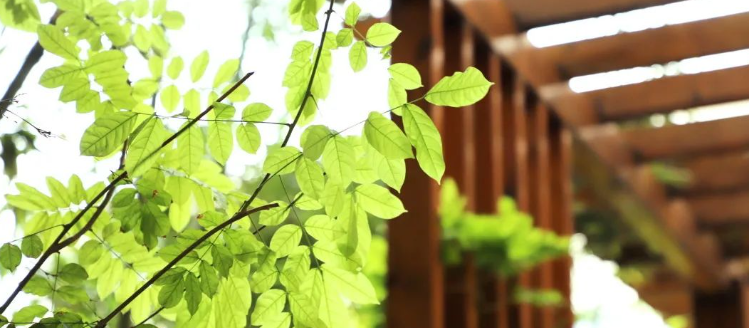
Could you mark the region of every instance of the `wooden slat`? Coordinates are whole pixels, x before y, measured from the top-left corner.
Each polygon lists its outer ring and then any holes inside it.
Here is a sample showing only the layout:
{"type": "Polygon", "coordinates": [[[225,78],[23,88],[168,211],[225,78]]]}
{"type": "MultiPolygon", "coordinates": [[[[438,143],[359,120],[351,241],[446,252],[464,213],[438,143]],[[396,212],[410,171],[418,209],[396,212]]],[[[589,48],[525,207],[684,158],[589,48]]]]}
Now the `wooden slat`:
{"type": "Polygon", "coordinates": [[[691,159],[686,161],[680,165],[691,173],[691,183],[682,191],[689,194],[719,192],[744,189],[749,189],[749,150],[691,159]]]}
{"type": "Polygon", "coordinates": [[[740,192],[711,194],[689,197],[687,199],[693,209],[695,214],[701,223],[712,225],[723,225],[733,223],[749,223],[749,191],[738,191],[740,192]]]}
{"type": "MultiPolygon", "coordinates": [[[[407,178],[401,193],[401,198],[408,211],[396,220],[388,221],[388,234],[390,244],[388,258],[388,279],[387,326],[392,328],[409,327],[443,328],[444,296],[443,288],[444,284],[442,264],[440,254],[441,231],[436,211],[437,207],[437,184],[421,172],[416,161],[407,161],[407,178]]],[[[438,3],[430,9],[430,0],[411,0],[393,2],[392,19],[394,24],[408,31],[400,36],[394,47],[393,58],[394,62],[407,62],[416,66],[425,76],[424,80],[426,85],[433,85],[444,75],[441,61],[435,60],[436,55],[444,45],[441,36],[442,21],[441,8],[438,3]],[[430,44],[432,48],[427,52],[410,45],[430,44]]],[[[445,124],[439,108],[426,108],[432,116],[438,128],[445,124]]]]}
{"type": "Polygon", "coordinates": [[[564,1],[554,0],[504,0],[512,10],[521,28],[526,29],[539,26],[604,15],[611,14],[669,3],[678,1],[676,0],[613,0],[601,1],[579,0],[568,0],[564,1]]]}
{"type": "Polygon", "coordinates": [[[641,31],[544,48],[536,48],[529,44],[525,37],[504,37],[495,39],[493,43],[496,50],[508,56],[518,70],[535,86],[539,86],[568,79],[572,77],[654,64],[663,64],[676,60],[742,49],[749,48],[749,38],[744,37],[749,34],[749,12],[729,16],[641,31]]]}
{"type": "Polygon", "coordinates": [[[509,9],[504,1],[490,0],[450,0],[451,3],[461,12],[462,16],[484,36],[490,36],[494,37],[514,33],[516,30],[514,19],[509,9]]]}
{"type": "Polygon", "coordinates": [[[669,126],[658,128],[647,128],[626,130],[621,133],[623,139],[635,153],[637,158],[644,161],[671,158],[680,158],[705,154],[711,154],[742,149],[749,147],[749,116],[676,126],[669,126]]]}
{"type": "Polygon", "coordinates": [[[562,116],[579,126],[636,118],[658,113],[667,113],[674,110],[741,100],[749,98],[749,66],[703,73],[668,77],[641,83],[582,93],[574,93],[566,83],[549,88],[544,88],[542,95],[562,116]]]}

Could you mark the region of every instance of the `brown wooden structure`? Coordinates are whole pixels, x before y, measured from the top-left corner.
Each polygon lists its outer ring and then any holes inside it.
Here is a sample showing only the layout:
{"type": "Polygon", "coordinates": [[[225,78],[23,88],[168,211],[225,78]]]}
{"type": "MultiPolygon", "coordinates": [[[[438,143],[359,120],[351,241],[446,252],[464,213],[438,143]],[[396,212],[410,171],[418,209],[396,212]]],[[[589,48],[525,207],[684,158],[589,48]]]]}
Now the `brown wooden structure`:
{"type": "MultiPolygon", "coordinates": [[[[745,117],[676,126],[624,128],[620,123],[676,110],[749,98],[749,69],[742,67],[704,73],[666,77],[647,82],[579,94],[568,89],[567,80],[575,76],[650,65],[740,49],[749,48],[749,14],[739,14],[542,48],[532,47],[524,34],[529,28],[675,2],[667,0],[393,0],[391,20],[405,31],[394,46],[392,61],[414,63],[421,73],[428,88],[443,76],[475,65],[495,84],[486,99],[466,109],[430,107],[428,111],[443,134],[448,176],[455,178],[468,198],[468,207],[477,212],[494,212],[496,199],[503,194],[515,197],[520,207],[534,216],[536,225],[563,234],[573,234],[573,168],[580,191],[611,210],[642,240],[647,253],[656,253],[663,263],[648,284],[638,287],[641,297],[666,314],[689,314],[694,327],[749,327],[749,316],[741,311],[749,306],[749,289],[746,284],[748,241],[744,241],[749,218],[749,120],[745,117]],[[664,185],[653,172],[651,162],[668,162],[692,171],[691,184],[677,189],[664,185]]],[[[570,259],[545,264],[510,281],[476,269],[469,257],[460,268],[446,269],[440,261],[440,229],[437,215],[438,187],[411,162],[402,196],[409,213],[390,223],[388,327],[461,328],[538,328],[571,327],[573,319],[569,306],[560,308],[537,308],[512,302],[511,292],[514,286],[557,289],[570,296],[570,259]]]]}

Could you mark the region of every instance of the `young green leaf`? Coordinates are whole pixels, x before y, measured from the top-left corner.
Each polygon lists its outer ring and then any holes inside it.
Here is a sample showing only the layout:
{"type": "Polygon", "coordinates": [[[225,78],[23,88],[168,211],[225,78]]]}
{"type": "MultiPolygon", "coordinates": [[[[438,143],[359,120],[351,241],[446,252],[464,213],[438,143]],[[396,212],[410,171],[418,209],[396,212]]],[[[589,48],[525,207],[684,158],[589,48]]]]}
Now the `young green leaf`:
{"type": "Polygon", "coordinates": [[[345,24],[349,26],[355,26],[359,18],[359,16],[361,12],[361,8],[354,2],[353,2],[346,8],[345,15],[345,24]]]}
{"type": "Polygon", "coordinates": [[[295,161],[299,159],[301,154],[297,148],[288,146],[285,147],[269,150],[268,155],[263,165],[263,172],[267,173],[281,175],[291,173],[296,169],[295,161]]]}
{"type": "Polygon", "coordinates": [[[252,301],[252,292],[257,290],[251,290],[250,283],[247,278],[248,272],[238,272],[243,270],[239,268],[235,268],[227,278],[221,282],[218,293],[213,300],[213,304],[215,320],[215,327],[240,328],[247,326],[247,318],[252,301]]]}
{"type": "Polygon", "coordinates": [[[378,176],[379,176],[380,180],[392,188],[400,192],[400,190],[405,180],[405,176],[406,170],[405,165],[405,161],[401,159],[388,159],[383,156],[377,156],[374,161],[378,176]]]}
{"type": "Polygon", "coordinates": [[[381,22],[375,24],[371,26],[367,32],[366,39],[369,43],[375,46],[379,47],[383,47],[393,43],[398,36],[402,32],[396,28],[392,25],[388,23],[381,22]]]}
{"type": "Polygon", "coordinates": [[[200,99],[200,95],[198,91],[194,89],[189,89],[183,96],[183,100],[185,115],[190,117],[194,117],[197,113],[201,111],[200,104],[201,106],[200,99]]]}
{"type": "Polygon", "coordinates": [[[225,62],[220,66],[218,71],[214,78],[213,87],[216,88],[223,83],[230,81],[235,74],[239,68],[240,63],[238,59],[230,59],[225,62]]]}
{"type": "Polygon", "coordinates": [[[90,298],[86,292],[86,290],[79,287],[71,285],[66,286],[61,287],[57,290],[57,294],[64,300],[69,303],[73,304],[77,304],[91,301],[90,298]]]}
{"type": "Polygon", "coordinates": [[[212,155],[216,161],[223,165],[225,165],[233,149],[233,141],[232,128],[230,123],[220,122],[210,122],[208,126],[208,145],[212,155]]]}
{"type": "Polygon", "coordinates": [[[205,148],[203,134],[201,130],[197,126],[193,125],[186,131],[179,136],[177,140],[177,152],[180,159],[180,167],[188,174],[196,173],[205,154],[205,148]]]}
{"type": "Polygon", "coordinates": [[[479,70],[473,67],[469,67],[465,72],[455,72],[452,76],[444,77],[427,93],[426,100],[432,104],[440,106],[461,107],[471,105],[482,99],[487,93],[493,83],[487,80],[479,70]]]}
{"type": "Polygon", "coordinates": [[[355,158],[355,153],[353,147],[348,140],[338,135],[330,139],[324,149],[322,162],[329,179],[331,181],[339,183],[344,187],[348,186],[354,178],[355,158]]]}
{"type": "Polygon", "coordinates": [[[152,76],[154,79],[158,79],[162,76],[163,68],[163,58],[157,55],[150,55],[148,61],[149,71],[151,72],[152,76]]]}
{"type": "Polygon", "coordinates": [[[195,275],[191,273],[187,273],[185,279],[185,293],[184,295],[188,310],[192,316],[197,312],[202,299],[202,294],[199,280],[195,275]]]}
{"type": "Polygon", "coordinates": [[[348,28],[342,28],[338,33],[336,37],[336,41],[339,47],[345,47],[350,45],[353,41],[353,33],[352,29],[348,28]]]}
{"type": "Polygon", "coordinates": [[[324,177],[322,169],[316,162],[304,157],[303,157],[297,162],[296,173],[296,178],[301,191],[307,195],[315,199],[319,199],[322,193],[324,186],[324,177]]]}
{"type": "Polygon", "coordinates": [[[191,77],[192,82],[197,82],[203,75],[208,65],[209,61],[209,54],[207,50],[204,50],[192,61],[190,69],[191,77]]]}
{"type": "Polygon", "coordinates": [[[378,185],[370,184],[366,185],[361,185],[357,187],[355,192],[357,199],[357,203],[367,212],[384,219],[391,219],[396,217],[405,212],[406,212],[400,200],[389,192],[387,189],[378,185]]]}
{"type": "Polygon", "coordinates": [[[160,96],[160,100],[162,105],[166,111],[170,113],[174,111],[177,107],[179,103],[180,99],[180,94],[178,88],[174,85],[169,85],[161,91],[160,96]]]}
{"type": "Polygon", "coordinates": [[[354,273],[325,264],[321,266],[325,280],[329,280],[348,298],[353,302],[359,304],[379,304],[374,288],[371,283],[363,273],[354,273]]]}
{"type": "Polygon", "coordinates": [[[175,306],[179,303],[183,296],[184,292],[184,279],[179,279],[173,283],[162,286],[159,292],[158,297],[158,301],[161,306],[165,308],[170,308],[175,306]]]}
{"type": "Polygon", "coordinates": [[[287,224],[280,227],[274,234],[270,242],[270,249],[274,251],[279,258],[287,256],[296,246],[298,246],[302,236],[302,229],[297,225],[291,224],[287,224]]]}
{"type": "Polygon", "coordinates": [[[342,227],[340,227],[338,221],[332,219],[326,215],[314,215],[307,219],[304,224],[305,229],[309,235],[318,240],[329,241],[334,241],[342,236],[346,233],[342,227]]]}
{"type": "Polygon", "coordinates": [[[328,180],[325,185],[320,201],[325,207],[325,211],[329,217],[333,218],[338,216],[343,209],[344,204],[348,201],[350,196],[346,194],[342,183],[332,180],[328,180]]]}
{"type": "Polygon", "coordinates": [[[388,69],[392,78],[407,90],[411,90],[423,87],[421,77],[417,69],[413,66],[409,64],[403,63],[398,63],[391,65],[388,69]]]}
{"type": "Polygon", "coordinates": [[[202,292],[211,299],[215,295],[218,289],[219,279],[215,269],[205,262],[201,261],[199,268],[200,278],[200,287],[202,292]]]}
{"type": "Polygon", "coordinates": [[[236,137],[239,145],[241,149],[250,154],[255,154],[259,148],[261,144],[261,136],[259,131],[255,125],[251,123],[246,123],[237,126],[236,137]]]}
{"type": "Polygon", "coordinates": [[[279,224],[283,222],[289,215],[290,209],[287,203],[280,201],[276,202],[280,206],[261,212],[259,218],[259,222],[264,225],[269,226],[274,226],[279,224]]]}
{"type": "Polygon", "coordinates": [[[211,254],[213,258],[213,265],[221,276],[226,277],[229,275],[230,270],[234,264],[233,260],[233,256],[229,250],[225,246],[221,245],[214,245],[211,249],[211,254]]]}
{"type": "Polygon", "coordinates": [[[416,149],[416,157],[419,164],[423,171],[439,183],[445,171],[445,165],[443,155],[441,138],[438,130],[430,118],[422,109],[415,105],[407,104],[403,110],[403,121],[404,129],[410,140],[416,149]]]}
{"type": "Polygon", "coordinates": [[[410,142],[400,129],[396,126],[394,122],[386,118],[381,114],[377,112],[371,112],[366,121],[364,129],[364,133],[369,144],[381,154],[389,159],[400,159],[413,158],[413,154],[410,142]]]}
{"type": "Polygon", "coordinates": [[[137,115],[130,112],[117,112],[97,118],[90,127],[85,130],[81,139],[80,150],[82,155],[99,157],[108,155],[117,148],[121,146],[124,141],[129,135],[135,122],[137,115]]]}
{"type": "Polygon", "coordinates": [[[331,137],[331,131],[326,127],[322,125],[314,125],[309,127],[302,133],[301,140],[301,144],[304,154],[304,156],[312,160],[317,160],[323,153],[329,137],[331,137]]]}
{"type": "Polygon", "coordinates": [[[0,265],[9,270],[10,271],[14,271],[17,266],[20,265],[22,254],[21,249],[18,247],[9,243],[5,243],[0,249],[0,265]]]}
{"type": "Polygon", "coordinates": [[[17,311],[14,315],[12,319],[13,322],[32,322],[36,318],[40,318],[44,316],[48,312],[47,308],[41,305],[30,305],[25,307],[24,307],[17,311]]]}
{"type": "Polygon", "coordinates": [[[282,313],[286,303],[286,292],[278,289],[270,289],[259,296],[256,302],[255,308],[252,313],[251,318],[252,325],[264,325],[272,323],[273,319],[274,318],[282,313]]]}
{"type": "Polygon", "coordinates": [[[367,51],[365,43],[362,41],[356,41],[353,45],[349,50],[349,62],[351,67],[354,72],[358,72],[362,70],[366,67],[367,61],[367,51]]]}
{"type": "Polygon", "coordinates": [[[294,46],[292,50],[291,59],[295,61],[305,60],[309,60],[314,48],[314,43],[307,41],[298,41],[294,46]]]}
{"type": "Polygon", "coordinates": [[[24,256],[32,258],[36,258],[40,256],[43,250],[43,244],[40,238],[36,235],[32,235],[24,238],[21,245],[21,250],[24,256]]]}
{"type": "Polygon", "coordinates": [[[42,24],[37,27],[37,31],[39,42],[44,49],[63,58],[71,60],[78,60],[78,56],[80,49],[69,39],[65,35],[58,27],[51,25],[44,25],[42,24]]]}
{"type": "Polygon", "coordinates": [[[49,281],[44,278],[40,276],[36,275],[31,278],[28,283],[24,286],[22,290],[26,293],[41,296],[47,296],[53,293],[53,288],[49,281]]]}
{"type": "Polygon", "coordinates": [[[69,283],[73,284],[77,284],[82,282],[89,278],[88,274],[85,269],[81,266],[75,263],[69,263],[62,268],[58,274],[60,279],[69,283]]]}
{"type": "Polygon", "coordinates": [[[181,73],[184,66],[184,62],[182,58],[178,56],[172,59],[167,69],[167,73],[170,78],[174,80],[178,78],[181,73]]]}
{"type": "Polygon", "coordinates": [[[262,122],[268,119],[272,113],[272,109],[267,105],[263,103],[251,103],[244,108],[242,112],[242,120],[247,121],[258,122],[262,122]]]}
{"type": "Polygon", "coordinates": [[[390,108],[393,108],[393,113],[401,116],[401,108],[407,101],[407,93],[406,89],[399,84],[395,79],[391,78],[388,84],[388,104],[390,108]]]}
{"type": "Polygon", "coordinates": [[[47,88],[56,88],[67,84],[74,80],[85,78],[82,68],[77,65],[67,64],[63,64],[63,65],[47,69],[40,78],[39,84],[47,88]]]}
{"type": "Polygon", "coordinates": [[[161,144],[166,138],[167,133],[160,119],[154,117],[146,123],[132,142],[125,160],[125,168],[129,173],[130,178],[138,177],[150,169],[158,157],[155,153],[159,148],[161,144]]]}
{"type": "Polygon", "coordinates": [[[180,29],[184,24],[184,17],[181,12],[175,11],[165,11],[162,15],[162,22],[166,28],[174,30],[180,29]]]}
{"type": "Polygon", "coordinates": [[[144,53],[147,53],[151,47],[151,35],[149,31],[142,25],[136,23],[136,31],[133,37],[133,43],[137,49],[144,53]]]}

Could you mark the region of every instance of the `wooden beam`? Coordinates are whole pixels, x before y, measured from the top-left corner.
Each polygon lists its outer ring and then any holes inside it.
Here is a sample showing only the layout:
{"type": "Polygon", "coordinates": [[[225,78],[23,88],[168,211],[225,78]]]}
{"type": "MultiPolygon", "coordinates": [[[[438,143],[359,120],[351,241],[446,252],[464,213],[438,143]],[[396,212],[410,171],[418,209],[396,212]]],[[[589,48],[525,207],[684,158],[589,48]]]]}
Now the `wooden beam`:
{"type": "Polygon", "coordinates": [[[579,126],[596,124],[601,122],[631,119],[658,113],[667,113],[675,110],[741,100],[749,99],[749,66],[703,73],[668,77],[641,83],[582,93],[576,93],[570,89],[567,83],[544,88],[541,93],[543,99],[551,104],[561,115],[579,126]]]}
{"type": "MultiPolygon", "coordinates": [[[[399,218],[388,222],[388,232],[390,244],[388,258],[388,276],[387,327],[393,328],[408,327],[443,328],[444,307],[443,296],[444,276],[440,252],[441,238],[441,229],[437,213],[438,188],[436,183],[422,172],[415,161],[407,161],[407,178],[401,192],[401,198],[408,211],[399,218]]],[[[394,62],[406,62],[414,64],[424,76],[425,85],[433,85],[444,75],[441,61],[435,60],[436,54],[443,46],[442,34],[433,32],[442,28],[440,6],[431,7],[429,0],[394,1],[391,15],[393,23],[407,31],[396,42],[392,55],[394,62]],[[431,45],[425,48],[414,46],[424,44],[431,45]]],[[[439,129],[444,123],[443,117],[437,108],[425,107],[439,129]]]]}
{"type": "Polygon", "coordinates": [[[622,138],[631,148],[639,160],[644,161],[673,158],[681,158],[705,154],[712,154],[749,148],[749,116],[675,126],[669,126],[658,128],[644,128],[630,129],[621,131],[622,138]]]}
{"type": "Polygon", "coordinates": [[[688,194],[714,193],[744,189],[749,189],[749,150],[695,158],[684,161],[679,165],[691,172],[691,182],[682,192],[688,194]]]}
{"type": "Polygon", "coordinates": [[[466,21],[473,26],[488,40],[492,37],[507,35],[516,31],[515,23],[512,14],[504,1],[490,0],[449,0],[463,16],[466,21]]]}
{"type": "Polygon", "coordinates": [[[745,190],[736,192],[726,193],[709,194],[689,197],[687,198],[695,214],[702,224],[709,225],[722,225],[734,223],[745,223],[749,222],[749,191],[745,190]]]}
{"type": "Polygon", "coordinates": [[[534,27],[605,15],[628,11],[653,6],[660,5],[678,1],[676,0],[614,0],[600,1],[578,0],[567,0],[563,1],[555,0],[504,0],[512,10],[519,24],[522,29],[528,29],[534,27]]]}
{"type": "MultiPolygon", "coordinates": [[[[742,49],[749,48],[749,23],[749,12],[722,17],[623,34],[543,48],[536,48],[530,44],[524,36],[494,38],[493,45],[496,50],[508,57],[514,65],[533,85],[538,86],[561,81],[577,76],[655,64],[664,64],[676,60],[742,49]],[[556,74],[546,74],[552,71],[556,74]]],[[[570,6],[566,1],[562,6],[570,6]]]]}

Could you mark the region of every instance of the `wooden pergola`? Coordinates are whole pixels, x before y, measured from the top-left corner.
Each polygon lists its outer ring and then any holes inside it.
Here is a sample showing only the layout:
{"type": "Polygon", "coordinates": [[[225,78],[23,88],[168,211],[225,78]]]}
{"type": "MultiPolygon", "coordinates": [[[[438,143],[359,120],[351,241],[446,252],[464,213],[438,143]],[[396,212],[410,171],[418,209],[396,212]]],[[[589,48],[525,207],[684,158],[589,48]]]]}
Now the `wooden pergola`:
{"type": "MultiPolygon", "coordinates": [[[[749,66],[700,73],[670,76],[635,84],[582,93],[572,92],[567,80],[578,76],[671,62],[689,58],[749,48],[749,14],[744,13],[541,48],[531,46],[525,33],[531,28],[676,2],[671,0],[393,0],[391,20],[405,31],[394,47],[393,61],[415,63],[425,77],[425,84],[433,85],[440,77],[471,65],[480,68],[495,85],[485,100],[466,110],[428,108],[443,136],[448,176],[455,177],[475,212],[493,212],[496,199],[504,193],[515,197],[521,209],[532,213],[538,226],[564,234],[573,233],[573,174],[596,203],[609,207],[666,264],[646,285],[638,287],[641,297],[665,314],[690,314],[693,327],[749,327],[749,287],[745,283],[747,270],[749,207],[749,122],[748,116],[682,125],[624,127],[621,123],[690,108],[749,99],[749,66]],[[671,164],[691,170],[692,182],[683,188],[672,188],[659,181],[651,167],[654,162],[671,164]],[[724,238],[739,231],[742,238],[724,238]]],[[[573,319],[569,307],[550,309],[513,304],[509,294],[513,286],[557,289],[569,296],[569,259],[545,264],[510,281],[476,270],[469,258],[460,269],[444,269],[439,257],[440,231],[436,212],[438,186],[409,167],[409,178],[401,193],[410,212],[390,224],[391,253],[387,320],[389,327],[506,327],[535,328],[570,327],[573,319]]]]}

